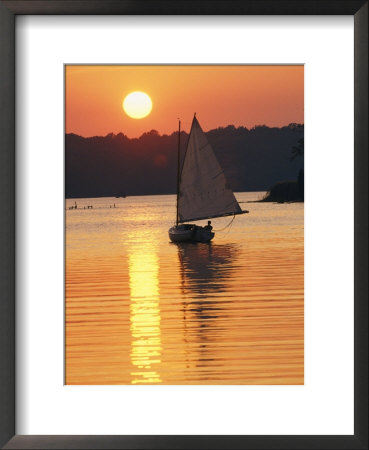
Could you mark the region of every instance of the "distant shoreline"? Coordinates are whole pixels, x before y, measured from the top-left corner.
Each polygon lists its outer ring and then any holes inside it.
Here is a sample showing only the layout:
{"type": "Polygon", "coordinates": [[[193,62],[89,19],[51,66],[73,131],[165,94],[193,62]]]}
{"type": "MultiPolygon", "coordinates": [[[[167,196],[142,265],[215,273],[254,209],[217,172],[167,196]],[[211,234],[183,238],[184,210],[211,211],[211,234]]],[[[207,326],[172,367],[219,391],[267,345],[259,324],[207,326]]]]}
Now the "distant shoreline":
{"type": "MultiPolygon", "coordinates": [[[[155,131],[158,137],[165,137],[176,136],[179,130],[175,129],[172,132],[163,133],[157,130],[149,130],[140,134],[136,136],[129,136],[125,134],[123,130],[115,132],[112,131],[108,133],[104,134],[96,135],[97,134],[89,135],[83,135],[76,131],[71,131],[65,132],[65,135],[71,135],[80,137],[84,139],[94,139],[98,138],[100,139],[112,137],[124,137],[130,140],[139,140],[150,132],[155,131]]],[[[253,126],[239,125],[237,126],[231,123],[225,125],[221,125],[217,127],[211,128],[205,131],[206,134],[226,129],[232,127],[236,130],[244,130],[251,131],[256,128],[261,127],[266,127],[272,129],[280,129],[287,128],[293,126],[304,126],[304,122],[290,122],[283,125],[277,126],[269,125],[262,123],[254,124],[253,126]]],[[[189,133],[182,129],[181,133],[187,135],[189,133]]]]}
{"type": "Polygon", "coordinates": [[[304,203],[304,200],[300,200],[282,201],[268,201],[261,199],[263,200],[250,200],[243,203],[265,203],[282,204],[300,203],[304,203]]]}
{"type": "MultiPolygon", "coordinates": [[[[151,193],[153,194],[127,194],[126,197],[116,197],[115,195],[107,196],[109,195],[90,196],[68,197],[64,197],[65,200],[90,199],[99,198],[114,198],[118,200],[120,198],[138,197],[153,196],[161,196],[176,195],[176,193],[167,193],[155,194],[151,193]]],[[[235,194],[242,193],[266,193],[267,189],[263,190],[257,190],[243,191],[235,192],[235,194]]]]}
{"type": "MultiPolygon", "coordinates": [[[[65,197],[70,198],[96,198],[124,193],[128,195],[170,195],[176,192],[178,156],[178,132],[168,136],[161,136],[153,130],[136,139],[130,139],[122,135],[110,135],[103,137],[85,138],[75,135],[67,134],[65,138],[65,197]]],[[[280,180],[293,179],[303,166],[303,158],[295,158],[291,160],[291,150],[304,136],[304,126],[297,124],[291,124],[282,128],[271,128],[260,126],[250,130],[232,126],[212,130],[206,133],[218,161],[224,172],[232,191],[247,192],[261,191],[268,189],[280,180]]],[[[184,132],[181,139],[181,157],[183,162],[187,136],[184,132]]]]}

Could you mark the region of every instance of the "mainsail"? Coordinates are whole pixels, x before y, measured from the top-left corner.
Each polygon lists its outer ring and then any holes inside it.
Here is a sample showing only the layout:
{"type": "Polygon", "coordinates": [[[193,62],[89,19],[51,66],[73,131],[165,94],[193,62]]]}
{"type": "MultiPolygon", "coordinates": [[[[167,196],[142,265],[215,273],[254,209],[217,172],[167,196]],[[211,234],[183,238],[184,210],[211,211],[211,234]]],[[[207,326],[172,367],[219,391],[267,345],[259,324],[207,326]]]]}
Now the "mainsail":
{"type": "Polygon", "coordinates": [[[194,116],[187,148],[184,159],[179,185],[178,202],[179,222],[191,221],[237,214],[243,213],[233,193],[228,184],[223,171],[217,160],[212,148],[198,122],[194,116]]]}

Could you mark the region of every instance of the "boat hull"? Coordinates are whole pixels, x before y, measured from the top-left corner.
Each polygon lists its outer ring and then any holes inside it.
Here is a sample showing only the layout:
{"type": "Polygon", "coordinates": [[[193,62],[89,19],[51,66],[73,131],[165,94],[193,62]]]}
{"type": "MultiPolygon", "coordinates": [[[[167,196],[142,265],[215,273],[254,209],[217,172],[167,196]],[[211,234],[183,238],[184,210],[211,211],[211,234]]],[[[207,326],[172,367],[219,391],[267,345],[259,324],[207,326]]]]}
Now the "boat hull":
{"type": "Polygon", "coordinates": [[[170,228],[168,232],[170,238],[172,242],[210,242],[213,238],[215,234],[212,231],[205,228],[194,225],[183,224],[176,226],[170,228]]]}

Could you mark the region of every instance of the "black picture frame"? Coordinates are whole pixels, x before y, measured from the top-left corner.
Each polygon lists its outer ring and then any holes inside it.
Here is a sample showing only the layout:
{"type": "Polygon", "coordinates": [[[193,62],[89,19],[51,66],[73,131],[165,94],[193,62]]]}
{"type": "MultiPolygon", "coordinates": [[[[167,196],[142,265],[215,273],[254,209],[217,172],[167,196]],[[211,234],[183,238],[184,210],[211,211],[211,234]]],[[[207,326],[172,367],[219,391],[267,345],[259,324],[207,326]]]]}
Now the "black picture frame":
{"type": "Polygon", "coordinates": [[[0,445],[8,449],[133,449],[206,449],[242,449],[368,449],[368,1],[362,0],[84,0],[0,1],[0,299],[0,445]],[[354,435],[344,436],[188,436],[25,436],[15,436],[15,298],[16,290],[15,267],[15,224],[15,94],[15,17],[19,15],[35,14],[120,14],[124,15],[141,14],[156,15],[160,14],[261,15],[354,15],[354,68],[355,72],[354,101],[355,122],[354,127],[354,191],[355,224],[354,257],[354,318],[355,322],[354,351],[354,435]]]}

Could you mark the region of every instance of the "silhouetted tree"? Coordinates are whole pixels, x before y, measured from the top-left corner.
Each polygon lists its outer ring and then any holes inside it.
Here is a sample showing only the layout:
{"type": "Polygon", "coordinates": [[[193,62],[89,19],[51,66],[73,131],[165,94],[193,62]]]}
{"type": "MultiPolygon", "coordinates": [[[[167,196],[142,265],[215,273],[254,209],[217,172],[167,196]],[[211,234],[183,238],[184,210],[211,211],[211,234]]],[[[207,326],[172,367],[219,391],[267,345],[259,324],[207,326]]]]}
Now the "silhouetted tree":
{"type": "MultiPolygon", "coordinates": [[[[155,130],[151,130],[136,138],[129,138],[122,133],[116,135],[111,133],[104,137],[98,136],[85,138],[74,134],[67,134],[65,140],[65,193],[67,198],[109,196],[124,192],[129,195],[158,194],[171,194],[176,192],[177,157],[178,135],[177,131],[169,135],[161,135],[155,130]]],[[[303,137],[304,125],[293,124],[281,128],[262,126],[257,126],[250,130],[244,127],[229,126],[211,130],[206,133],[215,153],[233,191],[263,191],[279,181],[297,179],[296,175],[303,164],[303,157],[289,162],[292,146],[297,144],[297,140],[303,137]]],[[[181,131],[181,159],[184,156],[189,134],[181,131]]]]}
{"type": "Polygon", "coordinates": [[[303,156],[304,154],[304,138],[302,137],[303,138],[299,139],[297,143],[298,145],[292,147],[292,152],[291,161],[295,159],[298,156],[303,156]]]}
{"type": "Polygon", "coordinates": [[[302,169],[299,171],[298,178],[298,182],[299,196],[302,201],[304,201],[304,169],[302,169]]]}

